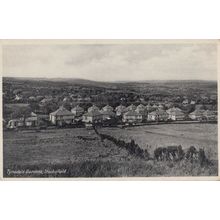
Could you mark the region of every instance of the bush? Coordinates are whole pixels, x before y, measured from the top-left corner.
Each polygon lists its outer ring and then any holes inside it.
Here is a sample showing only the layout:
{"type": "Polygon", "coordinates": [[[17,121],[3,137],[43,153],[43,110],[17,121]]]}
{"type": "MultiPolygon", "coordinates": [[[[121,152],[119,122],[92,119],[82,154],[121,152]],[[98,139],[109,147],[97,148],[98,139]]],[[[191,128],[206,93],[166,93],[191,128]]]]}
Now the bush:
{"type": "Polygon", "coordinates": [[[160,147],[156,148],[154,152],[154,160],[159,161],[179,161],[183,160],[183,159],[192,163],[197,162],[202,166],[209,165],[210,163],[210,162],[206,156],[205,153],[204,149],[201,149],[201,147],[198,151],[194,146],[191,146],[184,152],[181,145],[177,146],[160,147]]]}
{"type": "Polygon", "coordinates": [[[147,150],[142,150],[144,149],[140,148],[138,144],[137,145],[133,139],[132,139],[130,143],[126,143],[125,141],[118,139],[106,134],[99,134],[96,129],[96,133],[100,136],[101,140],[107,139],[108,140],[112,142],[120,148],[126,149],[129,153],[130,154],[136,157],[143,159],[149,159],[149,154],[147,150]]]}

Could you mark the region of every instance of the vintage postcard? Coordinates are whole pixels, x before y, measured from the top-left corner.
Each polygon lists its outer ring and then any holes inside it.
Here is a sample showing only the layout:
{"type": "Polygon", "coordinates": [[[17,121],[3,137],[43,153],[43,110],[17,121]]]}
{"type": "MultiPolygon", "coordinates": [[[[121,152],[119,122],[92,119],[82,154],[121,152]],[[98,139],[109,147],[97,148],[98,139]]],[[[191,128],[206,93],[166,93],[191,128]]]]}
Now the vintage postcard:
{"type": "Polygon", "coordinates": [[[198,179],[219,180],[218,117],[218,87],[219,55],[219,40],[214,40],[0,40],[0,67],[2,88],[1,97],[1,177],[8,180],[33,178],[35,179],[88,178],[110,179],[115,178],[121,180],[134,178],[175,180],[182,179],[198,179]]]}

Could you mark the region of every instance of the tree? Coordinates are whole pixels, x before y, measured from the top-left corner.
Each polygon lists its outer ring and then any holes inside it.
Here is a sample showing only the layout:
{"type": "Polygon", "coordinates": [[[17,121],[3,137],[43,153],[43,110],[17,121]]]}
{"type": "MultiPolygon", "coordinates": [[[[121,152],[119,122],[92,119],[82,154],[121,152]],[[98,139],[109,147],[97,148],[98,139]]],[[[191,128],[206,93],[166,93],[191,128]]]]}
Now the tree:
{"type": "Polygon", "coordinates": [[[59,106],[55,103],[53,102],[49,102],[47,103],[43,104],[45,105],[40,106],[41,111],[45,113],[45,114],[49,114],[57,109],[58,109],[59,106]]]}
{"type": "Polygon", "coordinates": [[[32,109],[28,106],[29,107],[20,107],[13,110],[12,115],[13,118],[25,118],[29,116],[30,116],[31,110],[32,109]]]}
{"type": "Polygon", "coordinates": [[[10,117],[13,112],[13,110],[5,105],[3,105],[3,118],[6,118],[4,119],[9,118],[10,118],[10,117]]]}

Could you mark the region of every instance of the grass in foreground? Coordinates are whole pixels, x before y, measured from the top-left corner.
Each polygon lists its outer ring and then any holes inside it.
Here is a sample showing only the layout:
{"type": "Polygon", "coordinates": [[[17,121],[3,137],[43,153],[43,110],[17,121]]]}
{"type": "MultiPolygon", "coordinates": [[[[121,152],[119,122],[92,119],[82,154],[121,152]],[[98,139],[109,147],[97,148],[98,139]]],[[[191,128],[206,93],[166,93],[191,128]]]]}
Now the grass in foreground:
{"type": "MultiPolygon", "coordinates": [[[[4,132],[4,177],[143,177],[166,176],[218,176],[218,164],[216,159],[209,154],[207,155],[207,148],[204,148],[210,163],[202,166],[198,161],[191,162],[186,160],[176,161],[159,161],[153,160],[153,153],[156,148],[147,149],[150,154],[150,160],[146,158],[142,159],[131,154],[132,151],[127,150],[106,139],[101,140],[95,132],[84,129],[59,129],[52,131],[48,131],[37,133],[9,132],[4,132]]],[[[101,129],[101,133],[108,133],[114,138],[123,140],[129,144],[131,136],[133,138],[135,131],[123,131],[127,138],[119,136],[123,132],[117,129],[113,130],[101,129]]],[[[139,136],[135,137],[135,141],[143,150],[150,138],[142,132],[138,130],[139,136]]],[[[218,147],[212,146],[207,143],[208,148],[215,152],[218,147]]],[[[163,138],[159,140],[166,147],[168,142],[163,138]]],[[[179,138],[174,144],[182,144],[179,138]]],[[[197,147],[201,145],[199,143],[197,147]]]]}
{"type": "Polygon", "coordinates": [[[162,161],[160,162],[151,160],[149,161],[141,161],[143,160],[117,162],[105,161],[94,161],[90,160],[92,161],[76,162],[64,164],[45,164],[22,166],[14,166],[9,169],[4,169],[4,177],[146,177],[169,176],[218,176],[218,166],[217,161],[213,161],[208,166],[201,166],[198,162],[180,161],[176,162],[166,161],[162,161]],[[19,171],[22,173],[14,173],[14,171],[19,171]]]}

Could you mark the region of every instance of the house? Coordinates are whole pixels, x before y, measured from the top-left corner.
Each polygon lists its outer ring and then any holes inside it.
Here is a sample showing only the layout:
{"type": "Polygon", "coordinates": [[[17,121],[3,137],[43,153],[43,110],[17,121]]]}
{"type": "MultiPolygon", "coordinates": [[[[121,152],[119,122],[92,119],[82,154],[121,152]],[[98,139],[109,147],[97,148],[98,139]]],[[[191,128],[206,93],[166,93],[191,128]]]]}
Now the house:
{"type": "Polygon", "coordinates": [[[148,121],[157,121],[158,120],[158,116],[156,112],[157,111],[152,111],[154,112],[150,112],[148,115],[148,121]]]}
{"type": "Polygon", "coordinates": [[[71,109],[71,113],[72,112],[74,116],[79,117],[83,115],[84,113],[84,109],[78,105],[77,106],[71,109]]]}
{"type": "Polygon", "coordinates": [[[91,110],[89,111],[82,116],[82,121],[87,124],[88,123],[101,123],[103,119],[103,117],[102,113],[98,110],[91,110]]]}
{"type": "Polygon", "coordinates": [[[63,100],[63,102],[70,102],[71,101],[70,97],[64,97],[63,100]]]}
{"type": "Polygon", "coordinates": [[[195,107],[195,109],[204,110],[205,108],[206,107],[202,104],[196,104],[195,107]]]}
{"type": "Polygon", "coordinates": [[[138,105],[135,111],[140,114],[142,115],[143,119],[147,118],[147,112],[146,108],[143,104],[139,104],[141,105],[138,105]]]}
{"type": "Polygon", "coordinates": [[[52,124],[62,126],[66,124],[72,124],[74,120],[74,116],[72,112],[68,111],[67,109],[62,106],[54,112],[50,113],[50,120],[52,124]]]}
{"type": "Polygon", "coordinates": [[[102,110],[100,111],[103,117],[103,120],[109,120],[115,117],[115,113],[113,111],[109,110],[102,110]]]}
{"type": "Polygon", "coordinates": [[[212,94],[211,96],[210,94],[210,98],[212,101],[217,100],[217,95],[216,94],[212,94]]]}
{"type": "Polygon", "coordinates": [[[99,111],[99,108],[97,106],[93,105],[92,106],[88,108],[88,112],[97,111],[99,111]]]}
{"type": "Polygon", "coordinates": [[[77,102],[82,102],[80,103],[85,102],[91,102],[91,98],[89,97],[83,97],[79,95],[77,98],[77,102]]]}
{"type": "Polygon", "coordinates": [[[143,110],[144,111],[145,110],[145,106],[143,104],[139,104],[136,108],[136,110],[140,111],[138,110],[142,111],[143,110]]]}
{"type": "Polygon", "coordinates": [[[164,106],[161,104],[159,104],[158,109],[164,109],[164,106]]]}
{"type": "Polygon", "coordinates": [[[131,105],[127,107],[127,111],[135,111],[136,110],[136,106],[133,104],[131,104],[131,105]]]}
{"type": "Polygon", "coordinates": [[[34,127],[38,126],[39,121],[37,117],[36,115],[36,117],[32,116],[25,119],[25,126],[30,127],[34,127]]]}
{"type": "Polygon", "coordinates": [[[152,107],[149,102],[147,106],[146,105],[146,109],[148,112],[152,111],[152,107]]]}
{"type": "Polygon", "coordinates": [[[144,98],[140,98],[140,100],[139,98],[140,102],[143,102],[144,104],[145,100],[144,98]]]}
{"type": "Polygon", "coordinates": [[[31,95],[28,99],[30,100],[28,101],[36,101],[37,100],[36,97],[32,96],[31,95]]]}
{"type": "Polygon", "coordinates": [[[168,109],[173,107],[173,103],[171,102],[167,102],[163,105],[167,108],[168,108],[168,109]]]}
{"type": "Polygon", "coordinates": [[[91,97],[85,97],[84,100],[84,102],[91,102],[91,97]]]}
{"type": "Polygon", "coordinates": [[[154,109],[157,109],[158,107],[159,106],[155,104],[151,107],[154,109]]]}
{"type": "Polygon", "coordinates": [[[107,105],[103,107],[102,110],[105,111],[113,111],[114,110],[113,107],[109,106],[111,105],[107,105]]]}
{"type": "Polygon", "coordinates": [[[207,120],[212,120],[216,121],[217,119],[217,112],[208,110],[206,110],[206,112],[205,110],[203,114],[204,116],[207,120]]]}
{"type": "Polygon", "coordinates": [[[165,111],[161,109],[154,111],[148,114],[148,120],[151,121],[167,121],[169,117],[169,114],[165,111]]]}
{"type": "Polygon", "coordinates": [[[193,120],[202,120],[204,118],[204,114],[205,110],[196,109],[196,110],[192,112],[189,114],[189,118],[193,120]]]}
{"type": "Polygon", "coordinates": [[[120,105],[115,108],[116,114],[117,116],[121,116],[122,115],[126,112],[127,112],[127,108],[124,106],[120,104],[120,105]]]}
{"type": "Polygon", "coordinates": [[[53,101],[53,98],[51,97],[47,97],[43,98],[40,102],[40,104],[44,104],[49,103],[53,101]]]}
{"type": "Polygon", "coordinates": [[[183,120],[185,119],[185,115],[180,108],[174,107],[169,109],[168,108],[167,112],[169,116],[168,119],[175,120],[183,120]]]}
{"type": "Polygon", "coordinates": [[[36,113],[32,112],[31,112],[30,116],[26,118],[25,118],[24,122],[25,120],[25,126],[28,127],[34,127],[38,126],[38,121],[39,121],[36,113]]]}
{"type": "Polygon", "coordinates": [[[213,105],[209,104],[205,104],[204,107],[206,110],[211,110],[209,111],[213,110],[213,105]]]}
{"type": "Polygon", "coordinates": [[[45,121],[49,121],[49,115],[45,114],[41,112],[35,112],[35,113],[39,119],[45,121]]]}
{"type": "Polygon", "coordinates": [[[71,101],[76,102],[78,102],[77,98],[73,97],[71,97],[71,101]]]}
{"type": "Polygon", "coordinates": [[[45,121],[49,119],[48,115],[40,115],[33,112],[31,112],[31,115],[30,113],[29,117],[17,119],[10,120],[7,127],[10,128],[27,127],[36,127],[45,123],[45,121]]]}
{"type": "Polygon", "coordinates": [[[209,98],[204,94],[200,96],[202,100],[207,101],[209,98]]]}
{"type": "MultiPolygon", "coordinates": [[[[32,112],[30,115],[31,118],[37,118],[37,121],[35,125],[31,125],[34,126],[47,126],[49,122],[49,115],[45,114],[41,112],[32,112]]],[[[32,123],[34,123],[33,121],[32,123]]]]}
{"type": "Polygon", "coordinates": [[[189,100],[188,99],[185,99],[185,101],[184,99],[182,103],[184,106],[189,104],[189,100]]]}
{"type": "Polygon", "coordinates": [[[45,114],[44,113],[39,111],[34,111],[36,112],[31,112],[30,117],[36,117],[39,119],[37,120],[43,121],[47,121],[48,123],[49,119],[49,115],[45,114]]]}
{"type": "Polygon", "coordinates": [[[42,96],[36,96],[36,101],[40,101],[45,98],[42,96]]]}
{"type": "Polygon", "coordinates": [[[191,100],[190,104],[193,105],[197,104],[196,103],[196,101],[192,100],[191,100]]]}
{"type": "Polygon", "coordinates": [[[22,127],[24,126],[24,119],[22,118],[20,119],[15,119],[9,120],[8,125],[7,123],[7,128],[11,128],[10,129],[22,127]]]}
{"type": "Polygon", "coordinates": [[[169,117],[169,115],[165,110],[161,109],[160,109],[156,111],[158,115],[158,120],[161,121],[167,121],[169,117]]]}
{"type": "Polygon", "coordinates": [[[133,111],[131,110],[129,111],[125,113],[124,112],[123,119],[122,118],[123,122],[131,123],[136,124],[134,123],[139,123],[143,121],[143,116],[137,112],[133,110],[133,111]]]}

